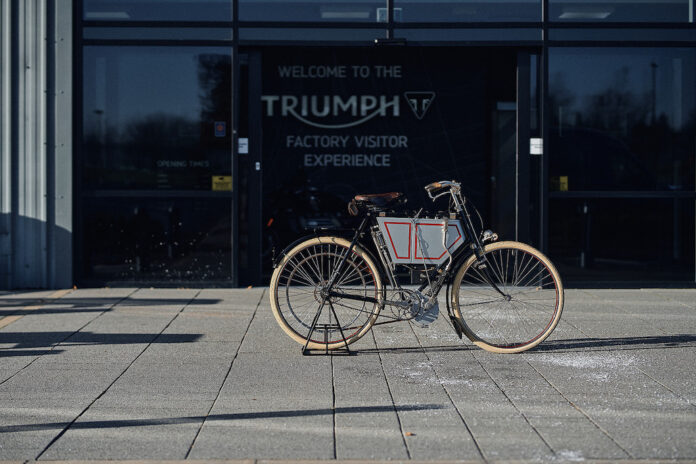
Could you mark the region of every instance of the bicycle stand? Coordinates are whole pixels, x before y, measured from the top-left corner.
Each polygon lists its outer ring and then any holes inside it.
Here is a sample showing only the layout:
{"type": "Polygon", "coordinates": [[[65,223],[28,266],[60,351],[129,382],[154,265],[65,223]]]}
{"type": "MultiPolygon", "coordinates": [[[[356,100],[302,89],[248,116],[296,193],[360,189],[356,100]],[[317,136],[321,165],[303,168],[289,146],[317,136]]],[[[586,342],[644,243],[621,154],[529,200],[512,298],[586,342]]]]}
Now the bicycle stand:
{"type": "MultiPolygon", "coordinates": [[[[332,303],[328,300],[328,304],[337,323],[321,324],[316,324],[324,308],[325,304],[322,304],[318,309],[307,337],[307,341],[301,350],[302,355],[306,356],[314,354],[313,352],[319,352],[318,355],[323,351],[323,355],[329,355],[330,350],[328,348],[328,338],[329,330],[339,329],[344,341],[346,339],[343,330],[332,303]],[[325,349],[323,350],[317,350],[309,349],[308,346],[309,342],[317,327],[323,328],[325,349]]],[[[349,349],[347,341],[342,348],[331,350],[331,354],[353,355],[354,353],[349,349]]]]}

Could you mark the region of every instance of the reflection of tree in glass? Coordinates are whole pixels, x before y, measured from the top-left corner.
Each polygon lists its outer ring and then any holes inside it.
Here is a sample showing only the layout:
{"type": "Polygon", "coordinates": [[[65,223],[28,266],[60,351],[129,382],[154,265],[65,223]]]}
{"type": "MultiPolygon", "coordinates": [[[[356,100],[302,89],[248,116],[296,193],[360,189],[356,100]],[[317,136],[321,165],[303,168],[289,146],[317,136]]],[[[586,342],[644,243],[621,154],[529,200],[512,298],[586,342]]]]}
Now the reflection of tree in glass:
{"type": "Polygon", "coordinates": [[[567,119],[570,111],[575,103],[576,98],[572,91],[568,88],[565,79],[565,74],[561,72],[553,74],[549,87],[549,96],[548,105],[552,110],[552,115],[554,119],[553,125],[561,132],[564,125],[568,124],[567,119]]]}
{"type": "Polygon", "coordinates": [[[231,59],[230,55],[212,54],[204,54],[197,57],[198,63],[199,96],[201,107],[202,139],[205,141],[214,138],[213,122],[222,121],[229,123],[231,112],[232,99],[231,90],[231,59]]]}
{"type": "Polygon", "coordinates": [[[101,130],[98,126],[84,135],[84,148],[86,156],[86,180],[95,187],[108,188],[123,188],[127,187],[150,188],[156,187],[156,172],[177,161],[185,162],[190,159],[200,158],[199,141],[199,134],[197,121],[187,118],[160,113],[153,113],[131,121],[123,128],[105,125],[101,130]]]}
{"type": "MultiPolygon", "coordinates": [[[[693,138],[695,131],[694,114],[692,110],[687,123],[678,128],[671,123],[667,114],[656,111],[656,80],[653,75],[652,86],[642,87],[636,84],[638,73],[635,68],[624,66],[615,71],[610,82],[599,92],[583,96],[581,89],[571,90],[567,87],[564,72],[554,74],[550,85],[549,100],[553,113],[554,137],[558,137],[556,148],[560,156],[575,156],[584,149],[579,146],[568,146],[572,137],[583,137],[582,144],[588,148],[594,146],[592,150],[582,155],[584,159],[596,158],[602,152],[606,156],[602,165],[588,165],[587,174],[599,178],[598,172],[609,170],[613,175],[614,185],[603,185],[604,189],[627,187],[637,189],[680,190],[686,188],[693,189],[694,158],[693,153],[693,138]],[[627,180],[623,186],[619,179],[627,180]],[[638,177],[645,179],[638,182],[638,177]]],[[[663,108],[669,109],[677,105],[684,105],[682,101],[663,102],[663,108]]],[[[655,65],[649,69],[654,74],[660,71],[655,65]]],[[[576,180],[574,185],[582,185],[582,181],[576,180]]]]}
{"type": "Polygon", "coordinates": [[[196,121],[191,119],[159,113],[146,116],[129,124],[124,131],[125,148],[129,151],[130,164],[141,169],[150,169],[157,166],[153,161],[164,160],[187,160],[189,156],[195,153],[198,145],[198,133],[196,129],[196,121]]]}
{"type": "Polygon", "coordinates": [[[650,93],[636,94],[630,90],[630,69],[626,65],[615,72],[613,80],[606,89],[599,93],[586,98],[581,124],[587,127],[591,127],[608,131],[616,135],[627,136],[631,128],[639,124],[645,124],[649,119],[651,106],[650,93]]]}

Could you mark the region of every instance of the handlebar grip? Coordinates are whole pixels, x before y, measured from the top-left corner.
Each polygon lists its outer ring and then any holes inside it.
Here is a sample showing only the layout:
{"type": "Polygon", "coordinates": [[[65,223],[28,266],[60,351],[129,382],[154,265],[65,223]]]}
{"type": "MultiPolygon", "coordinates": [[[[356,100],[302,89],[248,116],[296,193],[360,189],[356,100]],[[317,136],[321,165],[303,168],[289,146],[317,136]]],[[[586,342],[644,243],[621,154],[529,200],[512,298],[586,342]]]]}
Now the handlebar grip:
{"type": "Polygon", "coordinates": [[[428,193],[432,193],[433,191],[446,187],[440,182],[434,182],[430,184],[429,183],[426,187],[425,185],[425,189],[428,193]]]}

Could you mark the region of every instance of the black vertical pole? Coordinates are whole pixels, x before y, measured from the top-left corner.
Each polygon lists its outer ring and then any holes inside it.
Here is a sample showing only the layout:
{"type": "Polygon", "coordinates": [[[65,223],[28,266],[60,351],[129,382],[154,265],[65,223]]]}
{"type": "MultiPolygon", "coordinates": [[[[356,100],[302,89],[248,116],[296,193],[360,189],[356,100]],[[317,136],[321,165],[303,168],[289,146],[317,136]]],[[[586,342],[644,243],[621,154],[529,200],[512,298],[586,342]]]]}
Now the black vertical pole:
{"type": "Polygon", "coordinates": [[[542,27],[543,35],[542,51],[540,63],[539,75],[539,79],[541,90],[539,109],[541,116],[542,154],[541,159],[539,215],[540,225],[540,236],[539,240],[540,248],[543,253],[548,253],[548,211],[549,207],[548,194],[549,154],[550,116],[552,109],[547,106],[549,101],[548,74],[549,52],[548,48],[549,0],[543,0],[543,23],[542,27]]]}
{"type": "Polygon", "coordinates": [[[526,50],[517,53],[517,104],[516,123],[517,141],[516,172],[516,225],[515,232],[516,240],[529,243],[530,199],[530,123],[531,111],[530,84],[530,54],[526,50]]]}
{"type": "Polygon", "coordinates": [[[248,189],[248,211],[247,215],[249,240],[249,260],[248,277],[251,282],[260,284],[262,279],[263,265],[262,259],[263,247],[263,230],[265,225],[263,207],[263,181],[262,128],[262,108],[260,104],[262,92],[262,57],[259,51],[250,51],[248,55],[248,97],[248,121],[249,153],[245,156],[249,156],[248,189]],[[256,169],[257,163],[260,168],[256,169]]]}
{"type": "Polygon", "coordinates": [[[387,39],[394,39],[394,0],[387,0],[387,39]]]}
{"type": "Polygon", "coordinates": [[[239,102],[239,75],[240,69],[238,55],[239,24],[238,20],[239,12],[239,4],[238,0],[231,0],[232,8],[233,31],[232,32],[233,42],[232,46],[231,89],[232,101],[228,103],[231,105],[231,151],[230,149],[233,186],[230,214],[232,219],[231,244],[231,272],[232,278],[231,285],[235,287],[239,286],[239,191],[238,144],[238,124],[239,102]]]}

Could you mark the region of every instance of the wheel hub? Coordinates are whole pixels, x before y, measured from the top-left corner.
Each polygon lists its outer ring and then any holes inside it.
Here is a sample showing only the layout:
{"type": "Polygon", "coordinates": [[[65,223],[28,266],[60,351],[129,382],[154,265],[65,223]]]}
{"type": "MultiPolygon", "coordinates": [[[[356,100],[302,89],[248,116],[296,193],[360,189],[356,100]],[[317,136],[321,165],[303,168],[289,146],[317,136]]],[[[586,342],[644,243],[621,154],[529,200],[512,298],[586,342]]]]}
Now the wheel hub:
{"type": "Polygon", "coordinates": [[[326,282],[323,281],[318,283],[315,287],[314,292],[314,297],[316,301],[320,303],[324,300],[328,300],[328,292],[326,286],[326,282]]]}

